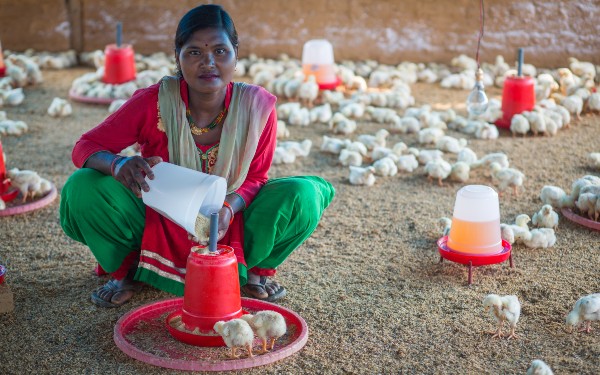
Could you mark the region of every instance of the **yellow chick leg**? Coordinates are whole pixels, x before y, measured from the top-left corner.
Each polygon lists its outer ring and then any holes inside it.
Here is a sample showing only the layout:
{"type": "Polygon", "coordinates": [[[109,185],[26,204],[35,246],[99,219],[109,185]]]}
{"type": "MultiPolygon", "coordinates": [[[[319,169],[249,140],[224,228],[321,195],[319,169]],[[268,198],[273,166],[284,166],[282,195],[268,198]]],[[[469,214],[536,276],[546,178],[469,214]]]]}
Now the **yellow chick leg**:
{"type": "Polygon", "coordinates": [[[236,353],[237,347],[232,347],[231,350],[230,358],[235,359],[239,357],[236,353]]]}
{"type": "Polygon", "coordinates": [[[438,184],[441,188],[443,185],[441,176],[439,179],[438,177],[438,184]]]}
{"type": "Polygon", "coordinates": [[[268,352],[267,345],[267,340],[268,339],[264,338],[262,340],[262,348],[261,352],[258,353],[263,354],[267,352],[268,352]]]}
{"type": "Polygon", "coordinates": [[[497,338],[495,337],[501,338],[503,337],[502,328],[502,322],[499,322],[499,324],[497,330],[495,332],[491,332],[489,333],[493,334],[492,338],[497,338]]]}
{"type": "Polygon", "coordinates": [[[582,326],[582,328],[578,331],[583,332],[590,333],[592,329],[591,328],[591,321],[586,321],[582,326]]]}
{"type": "Polygon", "coordinates": [[[276,340],[275,338],[271,338],[270,343],[270,348],[268,349],[273,350],[275,341],[276,340]]]}
{"type": "Polygon", "coordinates": [[[246,347],[248,352],[248,357],[252,357],[254,356],[252,350],[252,344],[248,344],[246,347]]]}
{"type": "Polygon", "coordinates": [[[512,338],[516,339],[520,338],[516,335],[515,331],[515,327],[511,327],[511,330],[509,336],[506,338],[509,340],[512,338]]]}
{"type": "Polygon", "coordinates": [[[515,196],[518,196],[518,192],[516,184],[514,187],[513,185],[513,189],[515,196]]]}

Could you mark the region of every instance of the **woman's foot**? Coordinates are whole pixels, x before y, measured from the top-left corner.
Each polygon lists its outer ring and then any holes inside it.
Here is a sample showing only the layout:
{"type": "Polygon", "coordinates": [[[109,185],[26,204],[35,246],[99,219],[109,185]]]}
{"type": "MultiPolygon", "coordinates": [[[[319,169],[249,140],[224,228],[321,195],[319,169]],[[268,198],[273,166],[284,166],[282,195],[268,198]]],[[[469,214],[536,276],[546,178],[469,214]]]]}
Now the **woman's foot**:
{"type": "Polygon", "coordinates": [[[125,279],[119,280],[112,279],[92,292],[91,297],[91,301],[98,306],[103,307],[119,307],[131,299],[135,293],[140,292],[143,283],[137,282],[127,277],[125,279]]]}
{"type": "Polygon", "coordinates": [[[247,297],[253,298],[270,302],[273,302],[282,298],[287,294],[286,289],[275,281],[270,280],[265,276],[260,276],[248,273],[248,283],[241,287],[242,293],[247,297]]]}

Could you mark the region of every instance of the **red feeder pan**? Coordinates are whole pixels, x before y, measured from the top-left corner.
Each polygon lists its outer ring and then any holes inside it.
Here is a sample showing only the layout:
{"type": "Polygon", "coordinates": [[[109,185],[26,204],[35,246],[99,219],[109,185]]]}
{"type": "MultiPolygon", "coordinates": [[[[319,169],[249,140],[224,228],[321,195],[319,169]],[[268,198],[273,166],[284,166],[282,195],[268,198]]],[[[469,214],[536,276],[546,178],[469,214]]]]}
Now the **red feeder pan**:
{"type": "Polygon", "coordinates": [[[208,253],[202,254],[194,250],[206,249],[206,247],[198,246],[193,248],[188,258],[186,268],[186,275],[182,310],[174,312],[167,317],[166,324],[169,331],[176,339],[192,345],[203,346],[225,346],[224,340],[213,329],[214,324],[219,321],[226,321],[240,317],[243,313],[241,305],[240,289],[237,262],[233,248],[223,245],[218,245],[216,253],[208,253]]]}
{"type": "Polygon", "coordinates": [[[318,83],[319,89],[320,90],[335,90],[341,83],[341,79],[338,77],[336,77],[336,80],[332,82],[320,83],[318,83]]]}
{"type": "MultiPolygon", "coordinates": [[[[306,344],[308,337],[308,328],[303,318],[293,311],[278,305],[254,299],[242,298],[241,303],[243,309],[254,314],[259,311],[266,310],[275,311],[283,315],[287,326],[287,333],[276,341],[274,350],[265,354],[235,359],[228,359],[225,348],[205,347],[193,347],[174,339],[164,328],[165,316],[181,310],[183,306],[183,298],[175,298],[147,304],[125,314],[118,320],[114,329],[114,342],[124,353],[133,358],[152,365],[179,370],[198,371],[228,371],[249,368],[269,364],[289,356],[300,350],[306,344]]],[[[253,347],[258,347],[262,342],[256,338],[253,347]]]]}
{"type": "Polygon", "coordinates": [[[503,248],[501,252],[494,254],[475,254],[458,252],[451,249],[447,246],[448,236],[444,236],[437,241],[438,248],[440,256],[440,263],[445,259],[458,263],[468,265],[468,285],[472,285],[472,267],[495,264],[503,262],[509,259],[510,267],[513,268],[513,264],[511,250],[511,244],[502,239],[502,246],[503,248]]]}
{"type": "MultiPolygon", "coordinates": [[[[18,195],[19,191],[11,186],[10,180],[6,177],[6,167],[4,158],[4,154],[1,141],[0,142],[0,197],[4,202],[8,202],[13,200],[18,195]]],[[[0,63],[2,63],[1,58],[1,49],[0,52],[0,63]]]]}
{"type": "Polygon", "coordinates": [[[108,44],[105,49],[105,61],[103,81],[104,83],[113,84],[121,84],[135,79],[136,73],[134,52],[131,45],[125,44],[119,47],[115,44],[108,44]]]}
{"type": "Polygon", "coordinates": [[[4,283],[4,279],[6,271],[6,268],[2,265],[0,265],[0,284],[2,284],[4,283]]]}
{"type": "Polygon", "coordinates": [[[577,214],[570,208],[562,208],[561,213],[569,220],[576,223],[591,229],[600,231],[600,222],[588,219],[577,214]]]}
{"type": "Polygon", "coordinates": [[[512,118],[515,114],[519,114],[525,111],[531,111],[535,105],[535,98],[534,81],[532,77],[520,76],[512,76],[506,78],[503,88],[502,101],[502,110],[503,116],[496,121],[495,125],[499,127],[509,129],[512,118]]]}

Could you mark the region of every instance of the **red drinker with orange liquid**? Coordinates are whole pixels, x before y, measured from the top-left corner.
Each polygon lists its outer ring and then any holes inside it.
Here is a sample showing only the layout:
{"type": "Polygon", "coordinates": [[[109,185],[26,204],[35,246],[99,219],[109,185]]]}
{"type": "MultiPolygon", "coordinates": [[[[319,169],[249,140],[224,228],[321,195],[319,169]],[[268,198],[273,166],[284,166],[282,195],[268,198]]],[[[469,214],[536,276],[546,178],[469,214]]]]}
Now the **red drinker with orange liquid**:
{"type": "Polygon", "coordinates": [[[324,39],[314,39],[305,43],[303,47],[302,62],[303,71],[305,78],[313,74],[321,90],[334,90],[339,83],[338,79],[335,74],[333,48],[330,42],[324,39]]]}
{"type": "Polygon", "coordinates": [[[497,193],[490,187],[482,185],[469,185],[460,189],[457,193],[452,221],[452,225],[448,237],[447,245],[451,250],[464,253],[486,255],[499,253],[503,250],[500,227],[500,219],[498,197],[497,193]]]}

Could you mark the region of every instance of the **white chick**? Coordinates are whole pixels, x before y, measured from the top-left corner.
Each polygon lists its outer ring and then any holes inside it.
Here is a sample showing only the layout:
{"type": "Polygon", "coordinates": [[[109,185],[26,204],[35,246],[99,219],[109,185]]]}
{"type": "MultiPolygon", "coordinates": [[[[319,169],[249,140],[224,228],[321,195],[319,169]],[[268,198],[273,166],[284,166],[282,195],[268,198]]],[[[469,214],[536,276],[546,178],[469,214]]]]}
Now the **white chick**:
{"type": "Polygon", "coordinates": [[[292,110],[289,116],[288,121],[290,125],[299,126],[306,126],[310,125],[310,113],[308,109],[306,108],[300,108],[298,109],[292,110]]]}
{"type": "Polygon", "coordinates": [[[484,123],[482,126],[475,131],[475,137],[478,139],[484,139],[491,140],[498,139],[499,135],[499,133],[498,129],[495,125],[487,123],[484,123]]]}
{"type": "Polygon", "coordinates": [[[308,108],[312,108],[314,102],[317,98],[319,93],[319,87],[316,81],[316,77],[313,75],[309,75],[306,81],[300,84],[300,86],[298,89],[298,96],[301,102],[304,102],[308,108]]]}
{"type": "Polygon", "coordinates": [[[464,148],[465,148],[467,144],[467,139],[463,138],[458,139],[450,136],[443,136],[437,140],[435,147],[440,150],[446,152],[457,154],[464,148]]]}
{"type": "Polygon", "coordinates": [[[396,164],[398,168],[399,171],[403,171],[411,173],[419,166],[418,162],[415,156],[411,154],[407,155],[405,155],[399,156],[397,161],[396,164]]]}
{"type": "Polygon", "coordinates": [[[512,187],[516,197],[518,194],[518,187],[522,186],[525,176],[524,174],[516,169],[512,168],[502,168],[499,163],[494,162],[490,166],[491,173],[492,177],[496,184],[498,184],[499,195],[502,195],[503,191],[508,187],[512,187]]]}
{"type": "Polygon", "coordinates": [[[287,151],[292,152],[297,156],[303,157],[307,157],[309,154],[312,146],[312,142],[310,139],[306,139],[301,142],[289,141],[282,142],[278,142],[278,147],[284,147],[287,151]]]}
{"type": "Polygon", "coordinates": [[[565,192],[562,188],[556,186],[546,185],[541,189],[540,196],[541,201],[545,204],[548,204],[555,208],[572,207],[574,206],[574,202],[572,197],[565,192]]]}
{"type": "Polygon", "coordinates": [[[438,221],[438,223],[442,229],[442,236],[448,236],[451,228],[452,222],[452,220],[446,217],[441,217],[438,221]]]}
{"type": "Polygon", "coordinates": [[[531,362],[531,364],[526,373],[526,375],[553,375],[553,371],[551,369],[546,363],[541,360],[536,359],[531,362]]]}
{"type": "Polygon", "coordinates": [[[496,337],[503,338],[502,327],[504,321],[508,321],[510,328],[510,333],[507,339],[518,338],[515,332],[516,325],[519,319],[521,310],[521,305],[516,295],[511,295],[501,296],[494,294],[489,294],[484,298],[483,303],[485,311],[490,313],[493,318],[498,322],[498,326],[495,332],[488,332],[494,335],[491,337],[496,337]]]}
{"type": "Polygon", "coordinates": [[[385,129],[379,129],[375,135],[363,134],[357,136],[357,141],[362,143],[366,146],[368,150],[373,150],[377,146],[386,147],[386,138],[390,133],[385,129]]]}
{"type": "Polygon", "coordinates": [[[516,242],[519,243],[523,243],[524,233],[529,231],[528,224],[531,220],[529,216],[525,214],[519,214],[515,219],[515,224],[501,224],[501,237],[508,242],[512,244],[516,242]]]}
{"type": "Polygon", "coordinates": [[[596,220],[598,215],[596,211],[596,207],[598,199],[598,195],[593,193],[581,193],[574,204],[579,210],[582,216],[585,215],[592,220],[596,220]]]}
{"type": "Polygon", "coordinates": [[[275,149],[273,157],[272,164],[289,164],[294,163],[296,159],[296,155],[294,152],[290,151],[283,147],[279,146],[278,145],[275,149]]]}
{"type": "Polygon", "coordinates": [[[289,103],[284,103],[277,106],[277,115],[278,119],[280,119],[287,120],[293,110],[299,110],[301,107],[300,103],[296,102],[287,102],[289,103]]]}
{"type": "Polygon", "coordinates": [[[445,135],[444,130],[437,128],[426,128],[420,130],[418,134],[418,142],[421,144],[435,144],[441,138],[445,135]]]}
{"type": "Polygon", "coordinates": [[[523,243],[526,247],[531,248],[545,248],[552,247],[556,242],[556,238],[554,230],[549,228],[537,228],[539,229],[534,229],[528,232],[526,231],[515,233],[515,241],[523,243]]]}
{"type": "Polygon", "coordinates": [[[443,186],[442,180],[447,178],[450,174],[452,170],[452,166],[449,163],[442,159],[438,159],[428,162],[425,166],[425,171],[430,182],[434,178],[436,178],[439,186],[443,186]]]}
{"type": "Polygon", "coordinates": [[[453,181],[462,182],[462,183],[467,182],[470,176],[470,165],[464,162],[458,161],[456,163],[452,165],[452,167],[450,175],[450,179],[453,181]]]}
{"type": "Polygon", "coordinates": [[[117,111],[127,100],[125,99],[117,99],[113,101],[112,101],[108,109],[109,114],[110,113],[113,113],[117,111]]]}
{"type": "Polygon", "coordinates": [[[464,162],[470,166],[474,163],[477,162],[478,158],[475,152],[469,148],[465,147],[458,153],[457,157],[457,161],[459,161],[464,162]]]}
{"type": "Polygon", "coordinates": [[[436,150],[416,150],[418,151],[416,156],[420,164],[425,165],[429,162],[432,161],[438,160],[443,158],[443,152],[439,150],[435,149],[436,150]]]}
{"type": "Polygon", "coordinates": [[[522,114],[516,114],[511,118],[510,130],[513,136],[513,138],[516,134],[520,134],[524,136],[529,132],[530,128],[530,124],[526,117],[522,114]]]}
{"type": "Polygon", "coordinates": [[[588,154],[588,159],[593,165],[593,167],[598,168],[600,168],[600,153],[592,153],[588,154]]]}
{"type": "Polygon", "coordinates": [[[376,174],[383,177],[392,176],[396,175],[398,171],[395,161],[390,157],[385,157],[376,161],[373,165],[376,174]]]}
{"type": "Polygon", "coordinates": [[[592,321],[600,321],[600,292],[582,297],[576,301],[572,310],[566,317],[566,322],[568,331],[571,332],[581,324],[585,326],[580,330],[590,334],[592,321]]]}
{"type": "Polygon", "coordinates": [[[338,154],[345,148],[347,144],[346,140],[325,136],[324,134],[323,139],[320,150],[327,153],[338,154]]]}
{"type": "Polygon", "coordinates": [[[7,176],[10,180],[12,186],[16,187],[21,193],[23,197],[22,201],[25,202],[31,194],[32,199],[36,194],[36,192],[40,190],[41,186],[41,178],[38,173],[30,170],[19,170],[18,168],[14,168],[7,171],[7,176]]]}
{"type": "Polygon", "coordinates": [[[356,151],[352,151],[347,149],[343,149],[340,153],[338,159],[341,165],[346,166],[358,166],[362,165],[363,158],[361,154],[360,153],[356,151]]]}
{"type": "Polygon", "coordinates": [[[285,121],[281,120],[277,120],[277,129],[276,138],[279,139],[287,138],[290,136],[290,132],[287,128],[285,121]]]}
{"type": "Polygon", "coordinates": [[[361,185],[372,186],[375,182],[376,179],[374,174],[375,170],[372,166],[364,168],[355,166],[349,166],[350,170],[349,177],[349,182],[353,185],[361,185]]]}
{"type": "Polygon", "coordinates": [[[557,230],[559,221],[559,217],[557,213],[553,209],[551,205],[545,204],[539,211],[533,215],[532,220],[532,224],[537,227],[547,228],[551,228],[555,231],[557,230]]]}
{"type": "Polygon", "coordinates": [[[239,319],[234,319],[226,322],[222,321],[216,322],[213,328],[223,339],[225,343],[231,350],[230,358],[238,358],[242,355],[237,355],[236,352],[238,348],[246,348],[248,352],[248,357],[253,357],[252,349],[252,345],[254,338],[254,333],[250,325],[245,320],[239,319]]]}
{"type": "Polygon", "coordinates": [[[67,100],[55,97],[52,102],[47,111],[48,114],[53,117],[64,117],[68,116],[72,114],[72,108],[70,104],[67,100]]]}
{"type": "Polygon", "coordinates": [[[509,163],[507,155],[501,152],[496,153],[491,153],[486,155],[480,159],[470,165],[472,169],[480,167],[485,166],[489,167],[494,162],[499,164],[502,168],[509,168],[509,163]]]}
{"type": "Polygon", "coordinates": [[[530,112],[523,112],[523,116],[526,118],[530,125],[530,129],[535,137],[539,133],[545,134],[547,131],[547,127],[544,115],[540,112],[534,110],[530,112]]]}
{"type": "Polygon", "coordinates": [[[247,314],[244,315],[240,318],[251,324],[250,325],[254,330],[258,338],[262,340],[262,353],[265,353],[270,350],[273,350],[275,342],[277,339],[285,335],[287,328],[285,320],[281,314],[274,311],[266,310],[257,312],[255,315],[247,314]],[[268,346],[267,341],[269,341],[268,346]]]}
{"type": "Polygon", "coordinates": [[[596,112],[600,112],[600,93],[596,92],[597,93],[592,93],[589,97],[586,104],[589,111],[596,112]]]}
{"type": "Polygon", "coordinates": [[[328,123],[331,119],[333,115],[330,103],[326,103],[322,105],[315,107],[310,110],[310,116],[311,122],[328,123]]]}
{"type": "Polygon", "coordinates": [[[349,134],[353,133],[356,129],[357,125],[356,121],[346,118],[342,113],[336,112],[333,116],[329,123],[329,128],[333,130],[334,133],[339,134],[349,134]]]}

